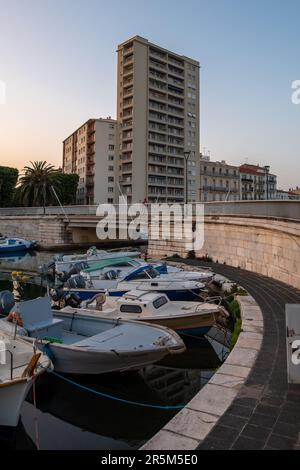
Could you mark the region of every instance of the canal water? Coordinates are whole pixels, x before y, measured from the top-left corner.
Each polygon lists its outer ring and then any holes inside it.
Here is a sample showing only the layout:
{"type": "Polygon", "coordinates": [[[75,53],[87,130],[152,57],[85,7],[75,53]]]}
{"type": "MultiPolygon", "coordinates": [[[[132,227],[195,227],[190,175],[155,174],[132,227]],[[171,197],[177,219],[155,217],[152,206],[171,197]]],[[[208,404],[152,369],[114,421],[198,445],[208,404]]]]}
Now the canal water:
{"type": "MultiPolygon", "coordinates": [[[[50,373],[42,376],[36,384],[36,408],[33,404],[32,390],[23,405],[14,447],[18,449],[33,449],[37,446],[41,449],[92,449],[97,450],[134,449],[139,447],[150,438],[176,414],[178,410],[170,410],[122,403],[119,399],[145,404],[161,406],[172,406],[185,405],[207,382],[225,359],[229,350],[217,342],[206,338],[183,336],[187,349],[185,353],[135,372],[101,376],[71,377],[76,386],[50,373]],[[81,388],[82,385],[102,394],[110,395],[114,399],[101,396],[81,388]]],[[[0,290],[14,290],[9,271],[36,271],[38,266],[50,260],[54,253],[39,252],[22,256],[11,257],[0,260],[0,290]]],[[[21,299],[30,299],[45,294],[45,288],[35,279],[29,279],[29,282],[23,283],[18,293],[21,299]]]]}

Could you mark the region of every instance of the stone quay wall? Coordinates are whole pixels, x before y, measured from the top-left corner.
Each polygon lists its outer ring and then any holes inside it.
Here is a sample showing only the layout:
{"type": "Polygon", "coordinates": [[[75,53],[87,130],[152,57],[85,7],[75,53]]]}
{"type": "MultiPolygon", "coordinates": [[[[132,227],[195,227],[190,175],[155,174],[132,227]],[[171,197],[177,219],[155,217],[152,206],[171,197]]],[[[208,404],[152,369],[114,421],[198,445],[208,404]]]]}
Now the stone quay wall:
{"type": "MultiPolygon", "coordinates": [[[[220,216],[205,216],[204,229],[204,244],[200,250],[195,250],[195,256],[200,257],[209,256],[213,261],[226,264],[262,274],[281,281],[300,289],[300,222],[291,220],[260,217],[220,216]]],[[[177,254],[182,257],[187,257],[189,251],[194,247],[183,240],[156,240],[150,239],[148,251],[150,256],[160,258],[177,254]]]]}
{"type": "Polygon", "coordinates": [[[0,216],[0,233],[7,236],[23,238],[37,241],[41,248],[51,248],[59,245],[63,246],[72,243],[72,232],[67,229],[67,225],[64,221],[62,217],[54,216],[49,216],[20,216],[10,217],[0,216]]]}

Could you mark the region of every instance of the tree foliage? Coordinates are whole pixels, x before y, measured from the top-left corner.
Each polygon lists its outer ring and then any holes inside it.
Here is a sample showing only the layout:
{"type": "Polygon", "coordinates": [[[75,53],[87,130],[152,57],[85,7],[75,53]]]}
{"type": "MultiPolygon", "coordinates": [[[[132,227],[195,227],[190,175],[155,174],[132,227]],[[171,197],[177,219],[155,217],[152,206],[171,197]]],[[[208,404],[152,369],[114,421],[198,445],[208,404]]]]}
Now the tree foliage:
{"type": "Polygon", "coordinates": [[[55,190],[57,190],[56,183],[53,179],[54,174],[58,172],[53,165],[49,164],[45,161],[36,161],[34,162],[30,162],[31,166],[24,166],[23,173],[19,181],[18,193],[21,205],[26,206],[46,206],[54,204],[55,198],[51,186],[53,186],[55,190]]]}
{"type": "Polygon", "coordinates": [[[8,207],[13,205],[14,196],[16,183],[18,178],[18,171],[16,168],[12,168],[4,166],[0,166],[0,207],[8,207]]]}
{"type": "Polygon", "coordinates": [[[76,197],[77,189],[79,181],[79,175],[74,173],[70,174],[63,173],[59,170],[54,174],[53,174],[51,178],[53,182],[60,200],[60,202],[64,205],[76,204],[76,197]]]}

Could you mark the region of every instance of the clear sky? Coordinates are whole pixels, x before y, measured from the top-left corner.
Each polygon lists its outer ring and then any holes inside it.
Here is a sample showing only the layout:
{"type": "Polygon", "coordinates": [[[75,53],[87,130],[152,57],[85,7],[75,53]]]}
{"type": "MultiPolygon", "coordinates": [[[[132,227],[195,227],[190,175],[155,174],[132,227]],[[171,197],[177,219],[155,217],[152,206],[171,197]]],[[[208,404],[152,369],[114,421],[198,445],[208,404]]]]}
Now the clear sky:
{"type": "Polygon", "coordinates": [[[6,104],[0,104],[0,164],[13,165],[22,168],[29,160],[44,159],[57,165],[61,164],[62,140],[90,117],[116,116],[116,46],[131,36],[140,35],[166,48],[199,60],[201,65],[201,148],[209,149],[212,159],[223,159],[236,165],[245,161],[271,165],[271,170],[279,175],[279,186],[285,188],[300,184],[300,107],[291,103],[291,82],[300,79],[300,0],[113,0],[0,0],[0,81],[6,82],[6,104]]]}

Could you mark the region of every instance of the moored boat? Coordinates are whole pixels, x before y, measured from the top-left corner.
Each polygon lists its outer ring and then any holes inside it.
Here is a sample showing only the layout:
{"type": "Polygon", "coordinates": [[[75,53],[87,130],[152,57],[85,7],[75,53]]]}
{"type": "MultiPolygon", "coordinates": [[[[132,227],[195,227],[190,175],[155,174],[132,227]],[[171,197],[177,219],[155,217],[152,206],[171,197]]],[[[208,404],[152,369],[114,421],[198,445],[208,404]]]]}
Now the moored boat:
{"type": "Polygon", "coordinates": [[[23,238],[13,238],[3,237],[3,235],[0,239],[0,254],[16,252],[22,252],[30,250],[35,248],[37,244],[36,245],[36,241],[21,239],[23,238]]]}
{"type": "Polygon", "coordinates": [[[127,293],[123,296],[119,298],[110,297],[102,294],[96,297],[92,302],[88,301],[83,303],[82,307],[78,309],[67,306],[59,312],[73,315],[82,313],[98,315],[103,318],[118,319],[127,319],[161,325],[175,330],[179,333],[200,334],[206,334],[212,326],[220,325],[224,326],[228,315],[226,311],[220,304],[220,300],[217,304],[208,301],[204,302],[190,302],[170,301],[166,295],[161,293],[135,290],[127,293]]]}
{"type": "Polygon", "coordinates": [[[20,320],[24,326],[17,331],[26,340],[32,343],[36,342],[37,347],[48,352],[57,371],[74,374],[98,374],[136,369],[140,368],[158,361],[167,355],[184,352],[185,348],[184,344],[177,334],[167,328],[126,320],[114,319],[98,316],[83,312],[73,316],[59,311],[51,311],[50,299],[46,297],[22,302],[19,305],[20,320]]]}
{"type": "Polygon", "coordinates": [[[16,427],[19,420],[20,410],[23,402],[28,392],[32,385],[33,378],[52,368],[50,359],[43,352],[36,352],[32,345],[19,338],[14,339],[12,335],[14,325],[8,323],[0,319],[0,427],[4,429],[16,427]]]}

